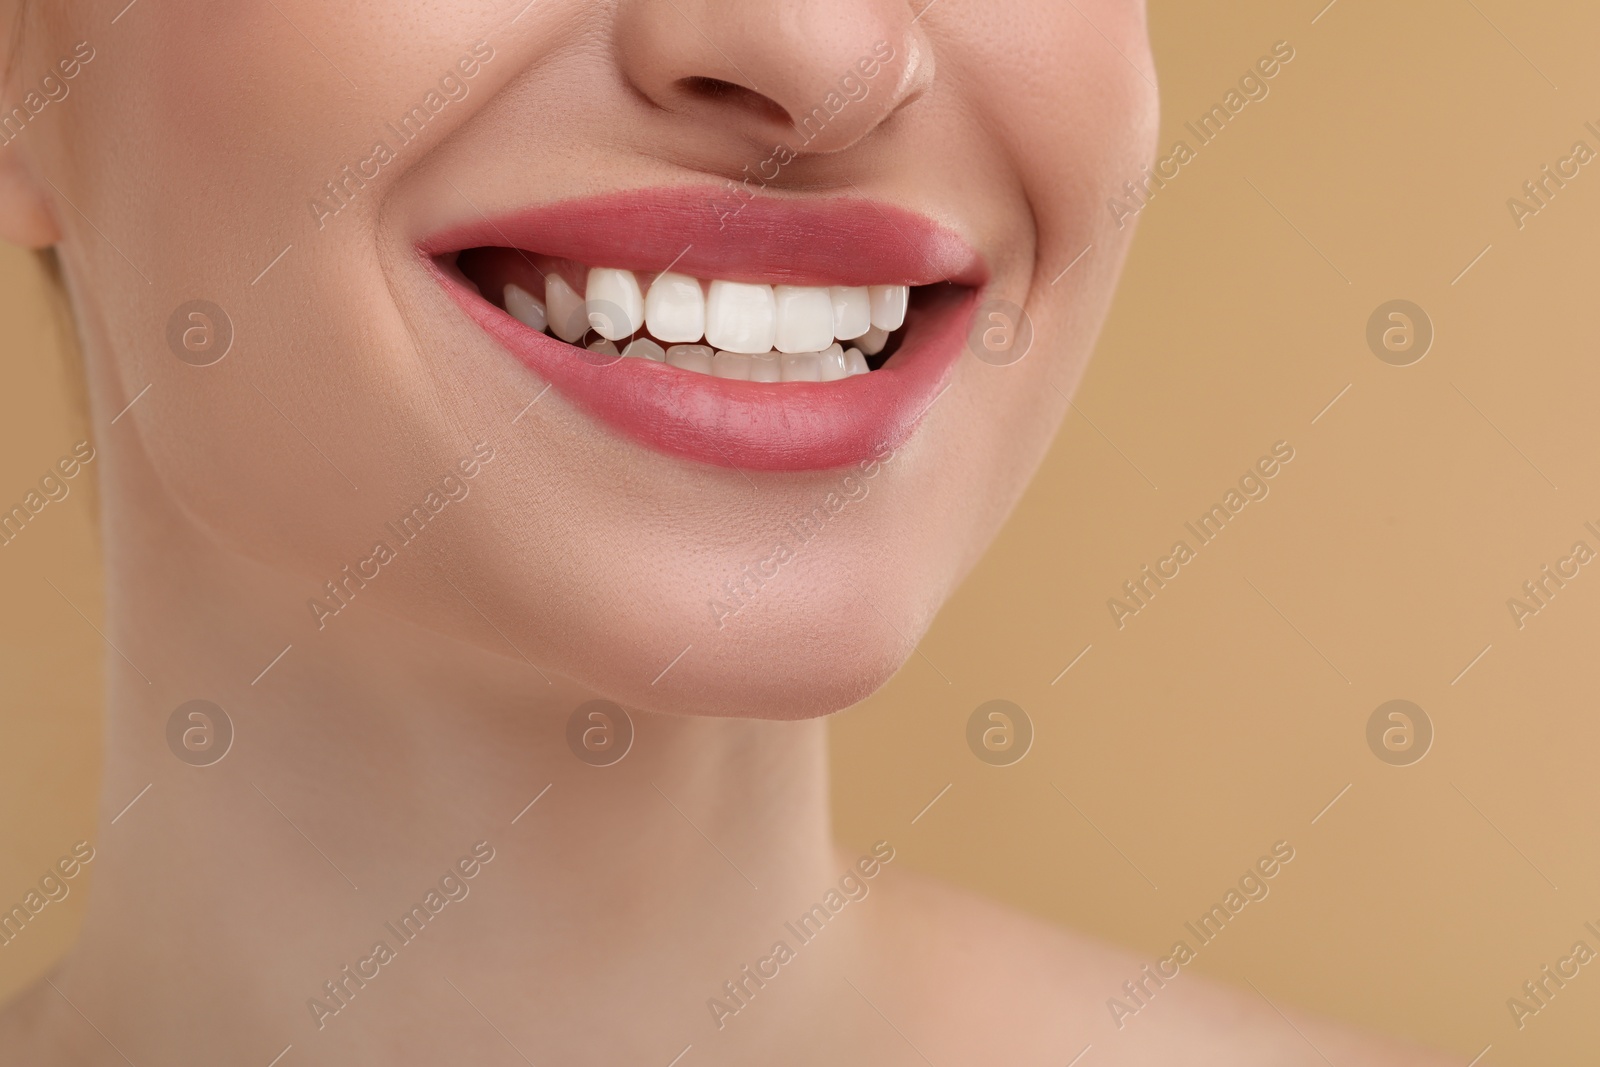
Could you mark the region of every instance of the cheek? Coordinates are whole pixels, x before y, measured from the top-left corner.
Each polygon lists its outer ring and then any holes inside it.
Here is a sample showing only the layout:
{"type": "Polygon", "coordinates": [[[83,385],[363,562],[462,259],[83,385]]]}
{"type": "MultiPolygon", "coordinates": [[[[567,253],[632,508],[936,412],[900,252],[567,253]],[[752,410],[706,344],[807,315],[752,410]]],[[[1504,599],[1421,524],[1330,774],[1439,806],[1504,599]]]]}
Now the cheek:
{"type": "Polygon", "coordinates": [[[75,200],[106,234],[84,233],[82,270],[118,352],[105,418],[150,386],[115,428],[134,431],[178,505],[222,539],[252,555],[289,565],[316,586],[369,552],[389,521],[418,501],[471,445],[442,441],[415,339],[396,315],[376,250],[376,210],[400,167],[353,191],[347,208],[321,226],[309,206],[350,165],[368,157],[389,116],[400,115],[458,61],[488,5],[445,3],[397,19],[385,4],[245,0],[235,3],[172,3],[159,12],[135,5],[118,23],[116,47],[100,46],[70,99],[78,154],[75,200]],[[201,367],[185,361],[172,348],[173,325],[181,338],[232,340],[220,361],[201,367]],[[198,299],[221,311],[192,322],[181,311],[198,299]],[[410,454],[401,471],[381,459],[397,447],[410,454]],[[129,203],[171,205],[171,211],[128,211],[129,203]],[[249,48],[222,48],[220,41],[250,41],[249,48]]]}
{"type": "Polygon", "coordinates": [[[1040,262],[1047,281],[1087,245],[1094,245],[1096,257],[1116,261],[1131,235],[1131,227],[1118,230],[1104,204],[1127,181],[1141,178],[1141,166],[1152,161],[1158,126],[1159,101],[1142,2],[1109,0],[1072,6],[1034,0],[1004,0],[977,11],[957,13],[969,21],[959,32],[960,47],[951,50],[997,143],[994,150],[1017,167],[1040,233],[1040,262]]]}
{"type": "Polygon", "coordinates": [[[1006,366],[989,366],[975,359],[964,361],[959,382],[931,416],[948,424],[938,465],[965,491],[963,500],[945,503],[937,485],[927,491],[947,506],[969,508],[972,535],[963,564],[971,566],[1045,454],[1089,360],[1135,227],[1118,227],[1106,203],[1152,159],[1159,111],[1141,4],[1118,0],[1082,5],[1083,11],[1032,0],[1009,0],[977,11],[959,8],[949,13],[951,45],[938,60],[968,91],[979,118],[970,136],[984,145],[981,155],[1016,167],[1012,186],[1001,186],[1007,209],[1003,259],[995,262],[994,296],[1024,308],[1033,339],[1026,356],[1006,366]]]}

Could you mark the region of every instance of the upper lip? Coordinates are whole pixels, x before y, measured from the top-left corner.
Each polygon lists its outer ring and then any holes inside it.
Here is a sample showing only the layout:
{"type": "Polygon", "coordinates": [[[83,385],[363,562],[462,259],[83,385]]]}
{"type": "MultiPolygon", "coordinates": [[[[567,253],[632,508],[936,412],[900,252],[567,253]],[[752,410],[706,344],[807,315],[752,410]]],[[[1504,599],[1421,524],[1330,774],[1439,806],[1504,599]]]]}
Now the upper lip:
{"type": "Polygon", "coordinates": [[[846,466],[901,447],[949,384],[975,313],[977,291],[989,282],[986,262],[966,240],[924,215],[861,197],[820,199],[764,194],[751,200],[718,186],[621,192],[472,218],[440,230],[418,243],[425,263],[461,307],[499,343],[571,401],[608,425],[657,450],[716,465],[755,470],[819,470],[846,466]],[[754,283],[824,286],[925,285],[926,300],[914,301],[899,351],[879,370],[834,382],[769,384],[714,378],[648,360],[624,359],[604,366],[578,356],[573,347],[523,326],[478,293],[449,263],[451,253],[483,246],[507,247],[589,265],[648,272],[668,270],[707,279],[754,283]]]}
{"type": "Polygon", "coordinates": [[[439,255],[479,246],[511,247],[597,266],[652,272],[670,269],[696,277],[796,285],[925,285],[944,281],[979,288],[988,277],[982,259],[965,240],[921,214],[856,196],[821,201],[777,198],[765,193],[758,200],[714,186],[691,189],[651,190],[613,194],[473,219],[432,235],[420,244],[424,254],[439,255]]]}

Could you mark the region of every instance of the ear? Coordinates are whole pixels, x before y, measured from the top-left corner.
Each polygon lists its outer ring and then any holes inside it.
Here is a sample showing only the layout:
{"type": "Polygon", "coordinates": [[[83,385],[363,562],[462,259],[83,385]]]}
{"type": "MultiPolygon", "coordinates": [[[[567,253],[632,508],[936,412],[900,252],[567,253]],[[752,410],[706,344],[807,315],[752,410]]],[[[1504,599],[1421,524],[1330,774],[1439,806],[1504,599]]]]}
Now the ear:
{"type": "Polygon", "coordinates": [[[31,249],[43,249],[60,241],[60,231],[49,209],[48,201],[38,182],[31,173],[17,146],[13,144],[0,147],[0,239],[31,249]]]}
{"type": "Polygon", "coordinates": [[[32,249],[40,249],[56,244],[60,239],[60,231],[50,210],[50,201],[44,190],[45,184],[35,176],[24,148],[27,120],[31,116],[23,101],[25,91],[20,87],[17,75],[28,11],[22,0],[0,0],[0,72],[4,76],[0,80],[0,239],[32,249]],[[22,124],[11,121],[14,115],[24,116],[22,124]]]}

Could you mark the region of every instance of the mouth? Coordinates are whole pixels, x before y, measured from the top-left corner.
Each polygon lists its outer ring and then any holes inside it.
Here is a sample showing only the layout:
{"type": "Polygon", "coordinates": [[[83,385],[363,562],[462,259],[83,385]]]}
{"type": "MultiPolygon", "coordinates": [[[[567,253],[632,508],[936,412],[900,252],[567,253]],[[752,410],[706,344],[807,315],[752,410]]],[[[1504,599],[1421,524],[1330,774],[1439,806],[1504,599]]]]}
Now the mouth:
{"type": "Polygon", "coordinates": [[[945,388],[964,347],[986,271],[977,253],[959,237],[920,215],[862,199],[815,201],[740,198],[720,188],[615,194],[475,220],[430,238],[420,246],[429,267],[461,308],[503,348],[581,409],[640,445],[695,461],[744,470],[821,470],[854,464],[901,447],[945,388]]]}

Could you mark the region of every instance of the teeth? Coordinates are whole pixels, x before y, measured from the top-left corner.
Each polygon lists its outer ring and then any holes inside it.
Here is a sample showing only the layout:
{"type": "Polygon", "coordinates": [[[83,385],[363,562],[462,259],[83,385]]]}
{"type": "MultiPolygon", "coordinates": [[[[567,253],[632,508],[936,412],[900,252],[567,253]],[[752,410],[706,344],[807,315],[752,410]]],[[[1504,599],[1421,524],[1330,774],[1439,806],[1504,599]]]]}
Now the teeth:
{"type": "Polygon", "coordinates": [[[871,326],[870,316],[871,312],[869,289],[865,287],[831,287],[829,292],[833,315],[833,336],[840,340],[852,340],[865,334],[871,326]]]}
{"type": "Polygon", "coordinates": [[[666,361],[666,352],[660,345],[648,338],[641,338],[632,342],[623,349],[621,355],[625,358],[643,358],[659,362],[666,361]]]}
{"type": "Polygon", "coordinates": [[[836,343],[819,353],[817,357],[821,381],[836,381],[849,376],[850,372],[846,356],[841,346],[836,343]]]}
{"type": "Polygon", "coordinates": [[[559,338],[568,343],[576,343],[589,329],[584,301],[570,285],[558,274],[551,272],[546,279],[546,301],[550,329],[559,338]]]}
{"type": "Polygon", "coordinates": [[[520,287],[514,284],[507,284],[503,291],[503,299],[507,311],[521,323],[538,332],[543,332],[548,324],[546,309],[544,303],[520,287]]]}
{"type": "Polygon", "coordinates": [[[858,346],[864,354],[870,356],[879,354],[886,345],[889,335],[889,331],[875,325],[864,334],[858,341],[858,346]]]}
{"type": "Polygon", "coordinates": [[[605,339],[612,340],[629,337],[644,325],[643,296],[633,271],[605,268],[592,268],[588,274],[585,299],[588,309],[588,325],[605,339]]]}
{"type": "Polygon", "coordinates": [[[768,352],[749,356],[751,363],[751,372],[748,379],[755,382],[782,382],[781,363],[782,356],[776,352],[768,352]]]}
{"type": "Polygon", "coordinates": [[[776,315],[775,344],[771,346],[784,353],[813,352],[827,347],[834,338],[833,306],[829,290],[822,288],[779,285],[773,287],[776,315]]]}
{"type": "Polygon", "coordinates": [[[599,335],[586,348],[599,355],[665,362],[677,368],[728,379],[761,382],[828,382],[871,372],[866,358],[883,352],[893,331],[903,325],[909,300],[908,286],[775,286],[714,280],[707,284],[691,276],[670,272],[658,274],[643,291],[634,271],[592,267],[582,296],[557,272],[546,275],[544,301],[514,283],[503,286],[503,302],[508,313],[533,330],[548,331],[567,343],[581,343],[585,336],[599,335]],[[645,329],[650,334],[627,342],[618,352],[618,345],[645,329]],[[847,350],[837,341],[855,341],[847,350]]]}
{"type": "Polygon", "coordinates": [[[725,351],[717,351],[711,363],[711,372],[714,377],[739,380],[750,380],[754,355],[736,353],[725,351]]]}
{"type": "Polygon", "coordinates": [[[870,298],[870,319],[873,326],[889,331],[896,330],[903,324],[908,305],[909,289],[905,286],[870,286],[869,290],[870,298]]]}
{"type": "Polygon", "coordinates": [[[674,367],[709,375],[712,370],[714,351],[710,347],[702,345],[673,345],[666,350],[666,362],[674,367]]]}
{"type": "Polygon", "coordinates": [[[820,353],[811,353],[781,354],[781,380],[785,382],[794,382],[799,381],[816,382],[821,380],[820,353]]]}
{"type": "Polygon", "coordinates": [[[650,335],[665,343],[692,343],[700,341],[705,335],[705,298],[699,280],[682,274],[667,272],[659,275],[652,283],[644,302],[645,322],[650,335]]]}
{"type": "Polygon", "coordinates": [[[706,342],[719,350],[748,354],[768,351],[774,347],[776,320],[775,297],[771,286],[716,280],[711,283],[706,305],[706,342]]]}

